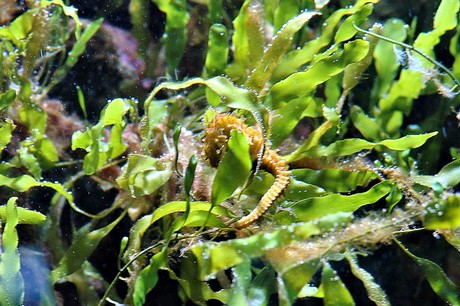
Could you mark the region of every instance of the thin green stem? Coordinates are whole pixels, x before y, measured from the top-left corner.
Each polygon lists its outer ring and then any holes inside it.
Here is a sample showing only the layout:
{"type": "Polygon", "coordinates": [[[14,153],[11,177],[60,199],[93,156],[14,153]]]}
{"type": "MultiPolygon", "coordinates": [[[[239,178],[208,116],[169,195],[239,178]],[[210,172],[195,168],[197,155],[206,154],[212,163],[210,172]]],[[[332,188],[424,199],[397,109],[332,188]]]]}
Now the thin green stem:
{"type": "Polygon", "coordinates": [[[393,233],[394,235],[401,234],[405,234],[415,232],[426,230],[426,228],[422,227],[420,228],[416,228],[412,229],[402,230],[394,231],[393,233]]]}
{"type": "Polygon", "coordinates": [[[358,31],[365,34],[376,37],[380,39],[388,42],[402,47],[412,51],[418,54],[438,67],[442,70],[455,82],[456,86],[456,87],[460,87],[460,82],[450,70],[445,66],[444,65],[425,53],[419,50],[411,45],[401,42],[395,40],[388,37],[359,28],[356,24],[353,23],[354,28],[358,31]]]}
{"type": "Polygon", "coordinates": [[[150,246],[136,254],[130,261],[121,268],[113,280],[110,284],[97,306],[102,306],[106,300],[108,296],[123,272],[136,260],[141,256],[143,255],[154,248],[162,244],[162,242],[159,242],[155,244],[151,246],[150,246]]]}
{"type": "Polygon", "coordinates": [[[74,160],[72,161],[68,161],[55,163],[54,166],[55,167],[61,167],[72,166],[77,164],[81,164],[84,162],[81,160],[74,160]]]}
{"type": "MultiPolygon", "coordinates": [[[[103,218],[109,214],[114,210],[122,203],[123,199],[121,199],[117,204],[113,205],[109,208],[106,209],[95,215],[87,212],[79,208],[73,201],[69,203],[70,207],[75,211],[90,218],[95,219],[99,219],[103,218]]],[[[71,188],[75,183],[79,179],[87,175],[82,170],[72,177],[67,182],[62,185],[67,190],[71,188]]],[[[103,166],[100,170],[116,165],[124,160],[120,159],[109,163],[103,166]]],[[[52,199],[50,204],[55,205],[62,196],[61,194],[56,193],[56,195],[52,199]]]]}

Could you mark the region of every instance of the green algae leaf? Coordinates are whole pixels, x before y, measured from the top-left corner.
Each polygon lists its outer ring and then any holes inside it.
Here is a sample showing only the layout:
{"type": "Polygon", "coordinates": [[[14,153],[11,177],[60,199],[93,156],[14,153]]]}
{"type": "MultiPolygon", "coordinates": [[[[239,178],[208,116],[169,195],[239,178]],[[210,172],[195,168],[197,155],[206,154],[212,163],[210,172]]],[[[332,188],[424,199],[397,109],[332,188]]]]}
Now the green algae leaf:
{"type": "Polygon", "coordinates": [[[25,124],[31,131],[35,130],[39,133],[36,134],[45,134],[46,130],[47,119],[47,115],[43,109],[39,106],[32,102],[30,102],[22,105],[19,110],[19,116],[21,123],[25,124]]]}
{"type": "Polygon", "coordinates": [[[318,85],[325,82],[335,75],[340,73],[350,64],[362,60],[368,52],[369,48],[369,42],[362,40],[355,40],[344,45],[344,50],[339,50],[327,56],[316,62],[304,72],[300,72],[294,73],[285,79],[273,85],[273,86],[270,92],[271,100],[278,103],[301,97],[305,97],[315,90],[318,85]]]}
{"type": "MultiPolygon", "coordinates": [[[[313,223],[319,227],[322,232],[329,230],[334,230],[338,226],[345,226],[353,220],[353,211],[341,211],[325,215],[314,220],[313,223]]],[[[284,225],[288,225],[297,222],[298,220],[294,210],[293,211],[290,207],[285,210],[281,210],[275,214],[273,218],[276,224],[284,225]]],[[[291,267],[293,263],[286,259],[282,266],[285,267],[291,267]]],[[[283,270],[279,267],[277,267],[277,270],[283,270]]],[[[305,196],[302,200],[306,200],[305,196]]],[[[286,205],[283,206],[286,207],[286,205]]]]}
{"type": "Polygon", "coordinates": [[[25,167],[31,175],[32,174],[36,179],[40,179],[42,175],[42,170],[36,156],[29,151],[29,146],[25,145],[27,146],[22,147],[17,150],[17,154],[18,160],[21,166],[25,167]]]}
{"type": "Polygon", "coordinates": [[[15,101],[16,97],[16,91],[12,89],[0,94],[0,111],[8,107],[15,101]]]}
{"type": "Polygon", "coordinates": [[[313,285],[307,284],[301,289],[297,296],[299,297],[297,298],[313,297],[320,298],[324,298],[324,294],[323,289],[321,286],[317,287],[313,285]]]}
{"type": "Polygon", "coordinates": [[[102,111],[99,122],[89,129],[84,132],[77,131],[72,136],[72,150],[82,149],[88,152],[84,158],[83,169],[86,174],[92,174],[105,165],[108,161],[118,157],[126,150],[127,146],[123,140],[122,133],[126,125],[126,119],[123,118],[128,112],[133,111],[132,100],[122,99],[115,99],[108,103],[102,111]],[[105,140],[105,128],[111,126],[111,132],[108,141],[105,140]]]}
{"type": "Polygon", "coordinates": [[[388,112],[398,110],[404,112],[405,114],[409,114],[412,108],[412,101],[419,96],[421,92],[425,87],[426,83],[423,79],[423,74],[419,71],[403,69],[401,72],[398,80],[392,84],[389,92],[387,96],[381,99],[378,104],[381,110],[388,112]]]}
{"type": "Polygon", "coordinates": [[[160,188],[168,181],[172,173],[171,169],[155,158],[146,155],[134,154],[129,154],[128,161],[122,168],[122,172],[116,181],[121,188],[129,191],[134,197],[152,194],[156,192],[160,188]]]}
{"type": "Polygon", "coordinates": [[[243,189],[244,194],[261,196],[266,193],[269,188],[273,185],[274,181],[274,177],[270,174],[265,171],[258,171],[255,175],[255,176],[250,178],[249,183],[246,187],[245,185],[244,190],[243,189]]]}
{"type": "MultiPolygon", "coordinates": [[[[359,25],[363,23],[372,12],[373,4],[367,3],[360,8],[357,12],[346,18],[344,22],[340,26],[335,34],[334,41],[336,43],[342,42],[351,39],[358,32],[354,26],[355,25],[359,25]]],[[[373,1],[374,4],[378,1],[373,1]]]]}
{"type": "Polygon", "coordinates": [[[292,305],[303,288],[309,283],[321,264],[319,259],[315,258],[301,263],[282,271],[278,267],[277,270],[280,274],[278,277],[278,282],[280,299],[283,305],[292,305]]]}
{"type": "MultiPolygon", "coordinates": [[[[458,17],[457,15],[460,8],[460,3],[455,0],[442,0],[435,15],[434,19],[433,30],[429,32],[420,33],[414,43],[414,47],[425,53],[429,55],[434,55],[433,47],[439,44],[441,36],[445,34],[449,30],[454,29],[458,23],[458,17]]],[[[428,64],[428,61],[423,61],[428,65],[432,66],[432,64],[428,64]]],[[[421,61],[423,59],[420,57],[421,61]]]]}
{"type": "Polygon", "coordinates": [[[438,134],[436,132],[416,135],[409,135],[396,139],[388,139],[375,143],[358,138],[352,138],[336,141],[328,146],[316,145],[304,151],[300,151],[300,148],[296,151],[285,158],[289,161],[293,161],[303,158],[301,157],[318,158],[327,156],[330,157],[335,157],[351,155],[359,152],[363,150],[370,150],[375,148],[378,146],[382,146],[391,150],[400,151],[420,147],[430,138],[438,134]]]}
{"type": "Polygon", "coordinates": [[[230,292],[228,303],[229,305],[233,305],[250,306],[249,302],[247,298],[247,290],[251,283],[252,278],[251,265],[250,260],[246,260],[236,265],[232,268],[233,280],[232,286],[230,292]]]}
{"type": "Polygon", "coordinates": [[[353,212],[363,206],[375,203],[386,195],[391,191],[393,184],[388,181],[384,181],[375,185],[371,188],[368,191],[347,196],[348,195],[333,194],[320,197],[309,198],[296,202],[291,208],[294,212],[297,220],[305,222],[331,214],[334,214],[340,212],[353,212]]]}
{"type": "Polygon", "coordinates": [[[79,148],[84,149],[89,153],[85,155],[83,162],[83,171],[87,174],[92,174],[102,167],[106,162],[109,158],[108,154],[109,146],[101,141],[100,140],[103,136],[103,127],[101,124],[97,124],[90,129],[88,129],[84,132],[76,131],[72,136],[72,150],[79,149],[79,148]]]}
{"type": "Polygon", "coordinates": [[[254,306],[258,305],[262,306],[268,304],[271,295],[276,292],[276,283],[275,272],[272,267],[268,266],[264,267],[256,276],[254,279],[252,278],[251,263],[248,259],[232,268],[233,280],[228,301],[228,305],[239,305],[254,306]]]}
{"type": "MultiPolygon", "coordinates": [[[[367,34],[364,38],[370,43],[369,51],[366,56],[360,61],[349,65],[345,68],[343,76],[342,85],[343,90],[345,93],[349,91],[358,85],[367,69],[371,65],[373,58],[373,54],[377,45],[380,40],[376,37],[367,34]]],[[[377,23],[373,25],[369,32],[378,34],[382,29],[382,25],[377,23]]]]}
{"type": "Polygon", "coordinates": [[[198,162],[198,161],[195,155],[193,155],[189,158],[189,162],[185,172],[184,179],[184,186],[185,196],[187,201],[190,201],[191,196],[191,192],[193,185],[193,184],[195,177],[195,173],[198,162]]]}
{"type": "Polygon", "coordinates": [[[186,44],[187,24],[190,17],[187,8],[187,1],[183,0],[152,0],[152,2],[156,4],[160,11],[166,14],[166,19],[165,32],[162,38],[165,46],[165,53],[168,66],[168,72],[172,75],[182,57],[186,44]]]}
{"type": "Polygon", "coordinates": [[[191,247],[191,251],[195,256],[200,269],[200,279],[205,279],[209,276],[217,272],[237,265],[252,258],[259,257],[263,255],[269,250],[291,243],[293,241],[299,241],[304,240],[320,232],[318,226],[311,223],[299,223],[294,225],[283,226],[271,232],[262,233],[258,233],[246,238],[235,239],[219,243],[213,242],[208,242],[197,244],[191,247]]]}
{"type": "Polygon", "coordinates": [[[102,138],[102,128],[97,128],[96,126],[91,129],[86,131],[90,133],[81,133],[77,131],[73,134],[72,141],[73,151],[75,147],[76,148],[81,147],[82,141],[83,140],[91,139],[91,146],[86,149],[90,152],[85,155],[83,166],[84,172],[89,175],[92,174],[102,167],[107,161],[109,159],[108,152],[108,145],[97,140],[98,139],[102,138]],[[94,138],[97,141],[92,141],[94,138]],[[83,137],[80,135],[85,135],[83,137]]]}
{"type": "Polygon", "coordinates": [[[453,74],[458,78],[460,74],[459,72],[460,70],[460,52],[459,47],[457,43],[460,37],[460,26],[457,26],[455,33],[450,40],[449,50],[451,55],[454,57],[454,61],[451,68],[453,74]]]}
{"type": "Polygon", "coordinates": [[[399,241],[395,240],[404,252],[416,262],[419,267],[421,271],[425,276],[428,282],[435,293],[451,305],[460,305],[460,288],[454,283],[450,280],[440,266],[433,262],[427,259],[418,257],[411,253],[406,247],[402,245],[399,241]]]}
{"type": "MultiPolygon", "coordinates": [[[[386,41],[380,40],[377,45],[374,52],[374,63],[379,80],[380,81],[374,84],[373,95],[379,98],[384,96],[388,91],[396,75],[400,65],[394,50],[394,45],[386,41]]],[[[402,20],[393,18],[388,20],[384,23],[382,35],[397,41],[401,42],[405,40],[407,36],[407,31],[405,24],[402,20]]]]}
{"type": "Polygon", "coordinates": [[[212,185],[211,201],[213,205],[217,205],[221,203],[232,195],[234,191],[246,181],[252,168],[252,163],[250,154],[248,141],[243,133],[232,129],[230,138],[228,142],[228,148],[222,160],[218,165],[217,172],[212,185]]]}
{"type": "Polygon", "coordinates": [[[420,175],[414,176],[414,181],[418,184],[426,186],[435,189],[439,184],[444,188],[449,188],[454,187],[460,183],[460,160],[455,160],[444,166],[437,174],[432,176],[424,175],[420,175]]]}
{"type": "Polygon", "coordinates": [[[283,25],[284,25],[291,19],[298,15],[301,9],[300,5],[297,1],[291,0],[287,0],[285,1],[279,1],[275,7],[273,14],[273,22],[274,30],[279,31],[283,25]]]}
{"type": "MultiPolygon", "coordinates": [[[[174,220],[170,227],[171,233],[178,231],[184,227],[212,227],[223,228],[227,227],[224,222],[220,218],[221,214],[216,213],[220,211],[224,214],[221,215],[228,215],[225,208],[220,209],[211,209],[214,207],[207,206],[207,202],[202,207],[208,207],[208,210],[200,210],[199,207],[190,207],[196,204],[196,202],[189,202],[185,201],[186,205],[182,215],[174,220]]],[[[180,207],[175,207],[182,211],[180,207]]]]}
{"type": "Polygon", "coordinates": [[[179,172],[178,168],[179,150],[179,138],[182,131],[182,125],[178,122],[174,128],[173,133],[173,142],[175,150],[174,168],[175,168],[176,173],[180,176],[183,175],[179,172]]]}
{"type": "Polygon", "coordinates": [[[303,116],[303,112],[310,105],[308,104],[314,103],[314,100],[310,98],[302,98],[293,100],[281,107],[276,110],[271,123],[271,135],[272,148],[277,148],[292,132],[300,120],[303,116]]]}
{"type": "MultiPolygon", "coordinates": [[[[219,217],[214,214],[216,213],[212,211],[210,215],[209,211],[197,211],[189,212],[187,219],[176,219],[173,225],[173,231],[178,231],[184,227],[204,227],[204,226],[208,227],[225,228],[227,227],[223,221],[219,217]],[[180,222],[176,222],[176,220],[179,221],[180,222]],[[185,220],[185,222],[182,221],[185,220]]],[[[186,216],[187,209],[183,215],[186,216]]]]}
{"type": "Polygon", "coordinates": [[[205,65],[205,76],[209,77],[221,75],[224,73],[227,66],[229,48],[227,28],[222,24],[213,24],[209,30],[208,49],[206,56],[205,65]]]}
{"type": "Polygon", "coordinates": [[[171,170],[168,168],[161,170],[151,168],[149,169],[145,169],[139,172],[130,175],[129,180],[129,190],[133,196],[140,196],[152,194],[154,193],[168,181],[171,175],[171,170]]]}
{"type": "Polygon", "coordinates": [[[34,16],[36,14],[36,10],[31,9],[15,18],[8,26],[4,26],[0,27],[0,37],[10,39],[18,48],[22,48],[22,43],[28,36],[31,31],[32,31],[34,16]]]}
{"type": "Polygon", "coordinates": [[[347,260],[350,265],[350,268],[354,276],[361,280],[367,292],[369,299],[373,301],[377,306],[392,306],[386,294],[380,286],[380,285],[376,283],[374,277],[368,272],[362,268],[358,265],[358,261],[355,254],[348,250],[344,253],[347,260]]]}
{"type": "Polygon", "coordinates": [[[109,136],[108,142],[109,146],[109,150],[107,155],[108,159],[107,161],[112,160],[120,156],[126,151],[127,147],[127,146],[123,140],[123,136],[122,134],[125,126],[120,124],[115,124],[111,129],[110,138],[109,136]]]}
{"type": "Polygon", "coordinates": [[[379,142],[376,144],[384,146],[391,150],[401,151],[414,148],[417,148],[423,145],[429,139],[437,135],[439,132],[433,132],[429,133],[415,135],[409,135],[402,137],[398,139],[387,139],[379,142]]]}
{"type": "Polygon", "coordinates": [[[0,186],[5,186],[17,191],[21,192],[25,192],[26,191],[33,187],[35,187],[42,186],[40,185],[42,184],[32,177],[28,175],[24,175],[17,177],[11,178],[0,174],[0,186]]]}
{"type": "Polygon", "coordinates": [[[109,102],[103,110],[101,114],[101,120],[104,126],[114,125],[122,123],[124,115],[131,109],[131,105],[123,99],[118,98],[109,102]]]}
{"type": "Polygon", "coordinates": [[[371,141],[377,141],[381,139],[381,128],[377,123],[374,118],[367,116],[361,108],[357,105],[353,105],[351,109],[351,119],[354,125],[359,131],[363,136],[365,138],[371,141]]]}
{"type": "Polygon", "coordinates": [[[395,205],[399,203],[403,197],[403,191],[395,185],[394,185],[391,191],[385,199],[387,204],[388,210],[391,212],[395,206],[395,205]]]}
{"type": "Polygon", "coordinates": [[[443,236],[449,244],[453,246],[459,253],[460,251],[460,228],[456,228],[455,230],[442,231],[442,234],[443,236]]]}
{"type": "MultiPolygon", "coordinates": [[[[152,215],[149,215],[149,226],[151,225],[160,219],[170,214],[180,212],[185,212],[187,207],[186,201],[173,201],[175,202],[170,202],[163,205],[159,207],[154,211],[152,215]]],[[[196,201],[198,202],[190,202],[190,213],[197,212],[206,212],[211,211],[211,213],[217,216],[229,216],[226,208],[219,206],[211,206],[211,203],[207,202],[202,202],[196,201]]]]}
{"type": "Polygon", "coordinates": [[[378,177],[373,171],[348,171],[340,169],[329,169],[317,170],[302,168],[304,169],[293,169],[291,172],[294,179],[317,186],[329,192],[347,192],[355,190],[358,187],[366,186],[369,182],[378,177]]]}
{"type": "Polygon", "coordinates": [[[302,158],[304,156],[306,156],[306,152],[310,151],[310,150],[318,145],[322,136],[331,128],[333,127],[333,123],[330,121],[325,121],[323,124],[312,132],[310,134],[306,140],[292,153],[284,157],[288,162],[292,162],[302,158]]]}
{"type": "Polygon", "coordinates": [[[305,199],[305,198],[322,196],[326,194],[326,191],[322,188],[313,184],[306,183],[302,181],[298,180],[294,178],[291,178],[290,182],[285,192],[284,196],[286,200],[293,201],[297,201],[305,199]]]}
{"type": "Polygon", "coordinates": [[[65,15],[66,15],[74,19],[75,23],[75,35],[77,40],[80,40],[81,28],[82,23],[79,18],[77,12],[78,11],[76,7],[65,5],[62,0],[41,0],[40,5],[42,7],[47,6],[53,4],[57,5],[61,7],[65,15]]]}
{"type": "Polygon", "coordinates": [[[228,107],[247,111],[251,113],[256,121],[257,121],[265,132],[266,130],[268,119],[268,112],[259,102],[253,91],[236,86],[232,81],[225,77],[218,76],[206,80],[201,78],[195,78],[180,82],[165,82],[156,87],[145,101],[144,109],[149,109],[156,95],[163,89],[178,90],[184,89],[196,85],[204,85],[217,95],[221,101],[222,104],[228,107]]]}
{"type": "Polygon", "coordinates": [[[216,77],[208,80],[204,83],[210,89],[220,97],[222,104],[228,107],[245,110],[251,113],[254,118],[260,125],[263,131],[266,132],[268,125],[268,112],[259,102],[253,91],[235,86],[231,81],[224,77],[216,77]]]}
{"type": "MultiPolygon", "coordinates": [[[[392,135],[394,137],[400,136],[400,132],[404,119],[404,115],[402,111],[394,110],[392,111],[382,112],[376,119],[378,123],[382,128],[383,132],[388,135],[392,135]]],[[[400,100],[404,102],[403,103],[407,102],[410,104],[413,102],[409,99],[404,100],[400,100]]]]}
{"type": "Polygon", "coordinates": [[[272,293],[276,292],[276,277],[274,269],[269,265],[267,265],[257,274],[250,284],[247,290],[247,298],[249,305],[254,306],[261,306],[268,305],[270,297],[272,293]]]}
{"type": "Polygon", "coordinates": [[[248,6],[246,24],[245,24],[247,36],[248,44],[247,65],[245,68],[248,73],[251,73],[256,65],[261,60],[264,53],[265,48],[265,41],[267,37],[265,30],[266,22],[264,18],[264,11],[262,7],[259,3],[255,1],[251,1],[248,6]]]}
{"type": "Polygon", "coordinates": [[[332,306],[341,305],[345,306],[350,305],[355,305],[354,301],[352,296],[346,287],[341,280],[336,271],[332,269],[330,265],[326,261],[323,265],[322,275],[322,279],[321,283],[323,287],[324,295],[324,306],[332,306]]]}
{"type": "Polygon", "coordinates": [[[61,195],[65,197],[72,206],[73,203],[73,197],[62,185],[58,183],[54,183],[45,181],[41,182],[28,175],[24,175],[17,177],[11,178],[0,174],[0,186],[5,186],[12,189],[20,192],[24,192],[34,187],[48,187],[53,189],[61,195]]]}
{"type": "Polygon", "coordinates": [[[59,161],[58,153],[52,141],[44,135],[34,135],[34,143],[36,152],[35,153],[42,169],[47,170],[54,167],[55,163],[59,161]]]}
{"type": "Polygon", "coordinates": [[[19,221],[16,205],[17,198],[13,197],[8,200],[5,211],[5,217],[6,223],[2,235],[2,253],[0,257],[0,293],[2,304],[9,305],[22,305],[24,298],[24,281],[20,269],[20,257],[18,249],[18,233],[16,227],[19,221]]]}
{"type": "MultiPolygon", "coordinates": [[[[344,96],[346,93],[346,89],[341,86],[341,82],[345,73],[346,69],[345,68],[344,74],[341,74],[336,75],[327,81],[326,81],[324,89],[324,94],[326,98],[324,103],[326,107],[333,107],[337,105],[340,100],[340,98],[344,96]]],[[[357,64],[356,62],[355,64],[351,64],[346,67],[357,64]]]]}
{"type": "Polygon", "coordinates": [[[337,31],[338,26],[344,16],[350,15],[355,13],[362,9],[367,3],[375,3],[375,0],[367,0],[363,1],[357,1],[355,5],[351,7],[339,9],[333,12],[325,21],[320,35],[315,39],[307,42],[299,49],[293,50],[287,53],[275,70],[273,75],[273,79],[278,81],[287,77],[293,73],[303,65],[312,61],[317,54],[321,52],[321,50],[331,43],[337,31]]]}
{"type": "Polygon", "coordinates": [[[442,0],[435,15],[434,20],[434,29],[444,33],[449,30],[453,29],[457,26],[458,22],[457,14],[460,8],[460,3],[455,0],[442,0]]]}
{"type": "Polygon", "coordinates": [[[454,229],[460,227],[460,195],[457,194],[449,196],[445,199],[436,200],[432,202],[425,207],[424,224],[426,228],[434,230],[449,229],[454,229]]]}
{"type": "Polygon", "coordinates": [[[228,305],[228,301],[229,289],[223,289],[216,291],[212,290],[207,282],[204,282],[198,279],[199,274],[194,255],[192,254],[188,253],[181,259],[181,264],[180,277],[177,276],[175,272],[167,268],[163,268],[168,271],[171,279],[178,281],[188,298],[198,304],[206,305],[208,300],[215,300],[220,301],[223,305],[228,305]]]}
{"type": "Polygon", "coordinates": [[[158,133],[161,133],[159,126],[167,120],[169,108],[168,107],[168,100],[157,100],[153,103],[149,103],[147,109],[147,104],[146,102],[145,112],[145,116],[141,120],[139,130],[140,135],[142,139],[142,147],[149,148],[156,143],[152,141],[158,133]]]}
{"type": "Polygon", "coordinates": [[[158,270],[166,265],[168,261],[168,248],[164,247],[160,252],[156,254],[150,259],[150,263],[144,268],[141,271],[134,285],[133,301],[135,306],[140,306],[144,305],[146,296],[156,285],[159,279],[158,274],[158,270]]]}
{"type": "Polygon", "coordinates": [[[20,142],[19,146],[17,149],[17,154],[10,162],[17,167],[25,167],[35,178],[40,179],[43,171],[46,170],[51,169],[59,159],[58,153],[51,140],[36,130],[32,130],[29,137],[20,142]]]}
{"type": "Polygon", "coordinates": [[[1,126],[0,127],[0,154],[10,142],[12,135],[13,130],[17,127],[11,119],[5,119],[6,123],[1,126]]]}
{"type": "Polygon", "coordinates": [[[317,12],[305,12],[291,19],[275,34],[265,50],[262,58],[257,63],[251,74],[245,84],[245,87],[254,89],[259,93],[265,86],[265,85],[270,79],[274,70],[282,57],[292,45],[292,41],[295,33],[301,29],[304,25],[307,22],[314,16],[318,14],[317,12]]]}
{"type": "MultiPolygon", "coordinates": [[[[187,201],[175,201],[173,202],[169,202],[159,207],[151,214],[144,216],[135,223],[130,232],[129,244],[125,252],[125,256],[129,256],[129,254],[134,254],[140,251],[141,241],[144,234],[154,223],[166,216],[175,213],[185,212],[187,209],[187,201]]],[[[199,212],[206,212],[206,218],[209,218],[208,223],[204,224],[203,218],[200,221],[199,226],[207,225],[212,226],[224,226],[213,217],[209,217],[209,212],[215,216],[223,216],[228,217],[229,215],[227,209],[221,206],[214,206],[209,202],[202,202],[198,201],[196,202],[190,202],[190,211],[189,216],[190,222],[183,225],[184,226],[195,226],[195,220],[193,216],[199,214],[199,212]]],[[[175,227],[174,231],[179,230],[181,227],[175,227]]]]}
{"type": "Polygon", "coordinates": [[[150,5],[150,1],[146,0],[133,0],[129,2],[129,9],[130,21],[132,25],[132,29],[131,31],[136,39],[139,45],[140,56],[145,59],[147,56],[148,46],[151,42],[150,40],[145,38],[150,36],[150,32],[148,28],[149,24],[150,13],[149,11],[150,5]]]}
{"type": "Polygon", "coordinates": [[[64,256],[59,261],[58,265],[51,273],[51,280],[53,284],[57,282],[60,279],[71,274],[79,269],[82,265],[94,251],[97,247],[102,239],[108,235],[112,230],[123,218],[126,214],[125,210],[118,218],[106,226],[90,232],[82,233],[76,237],[69,248],[65,252],[64,256]]]}
{"type": "MultiPolygon", "coordinates": [[[[49,91],[52,87],[59,83],[68,73],[71,69],[78,61],[79,57],[83,54],[86,49],[86,46],[89,41],[96,33],[99,29],[104,19],[99,18],[86,27],[81,36],[82,37],[78,37],[78,30],[76,30],[77,41],[76,41],[68,55],[63,65],[59,66],[53,76],[53,79],[47,87],[45,91],[49,91]]],[[[79,20],[75,20],[78,27],[80,23],[81,24],[79,20]]],[[[63,2],[61,1],[52,1],[55,2],[63,2]]]]}
{"type": "Polygon", "coordinates": [[[225,9],[225,8],[222,4],[222,0],[213,0],[215,1],[210,1],[208,5],[208,15],[209,19],[212,24],[219,23],[223,22],[225,14],[226,14],[225,9]]]}
{"type": "Polygon", "coordinates": [[[247,73],[245,71],[248,66],[248,62],[249,46],[247,29],[248,11],[248,7],[251,1],[252,0],[245,0],[237,16],[233,21],[233,25],[234,31],[232,37],[233,49],[234,47],[233,54],[234,60],[232,64],[227,68],[227,74],[234,76],[236,79],[241,78],[243,82],[247,73]]]}
{"type": "MultiPolygon", "coordinates": [[[[18,224],[39,224],[45,221],[46,220],[46,216],[36,211],[31,210],[23,208],[24,207],[18,207],[16,208],[17,212],[18,224]]],[[[0,207],[0,220],[5,221],[7,221],[7,206],[3,205],[1,206],[0,207]]]]}

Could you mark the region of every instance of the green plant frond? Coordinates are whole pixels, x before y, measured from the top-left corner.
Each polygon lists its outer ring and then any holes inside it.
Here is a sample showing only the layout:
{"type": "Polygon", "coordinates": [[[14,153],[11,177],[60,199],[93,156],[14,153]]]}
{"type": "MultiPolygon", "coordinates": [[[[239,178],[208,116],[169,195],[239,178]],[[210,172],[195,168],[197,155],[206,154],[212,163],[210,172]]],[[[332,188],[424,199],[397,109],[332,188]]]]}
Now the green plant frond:
{"type": "Polygon", "coordinates": [[[24,211],[21,212],[21,216],[19,216],[16,205],[17,198],[10,198],[3,212],[2,220],[6,221],[2,235],[2,253],[0,257],[0,291],[2,299],[2,302],[12,305],[20,305],[23,303],[24,295],[24,281],[20,269],[20,257],[18,249],[18,242],[19,244],[18,233],[16,227],[20,220],[24,218],[24,211]]]}
{"type": "MultiPolygon", "coordinates": [[[[0,192],[7,205],[0,206],[2,253],[0,260],[0,304],[25,305],[32,299],[29,280],[21,275],[32,261],[18,238],[33,232],[28,242],[47,252],[38,251],[46,260],[35,279],[50,279],[57,295],[70,284],[75,290],[62,295],[64,305],[71,298],[85,305],[123,304],[134,305],[162,303],[166,298],[177,304],[290,305],[321,301],[325,305],[354,305],[366,300],[385,306],[396,300],[407,303],[440,298],[453,305],[460,304],[460,289],[447,275],[460,249],[460,227],[458,122],[460,61],[459,0],[438,0],[438,6],[385,3],[374,0],[313,1],[277,0],[214,1],[156,0],[105,0],[89,9],[84,2],[70,6],[63,0],[19,1],[5,0],[0,15],[0,192]],[[401,256],[412,258],[434,292],[415,290],[412,281],[394,283],[381,271],[406,271],[401,256]],[[433,261],[434,254],[446,254],[448,267],[433,261]],[[408,25],[404,13],[409,8],[415,19],[408,25]],[[403,252],[394,252],[389,244],[398,244],[403,252]],[[423,257],[412,255],[406,245],[418,251],[423,257]],[[99,118],[91,118],[93,109],[100,109],[99,118]],[[405,243],[408,234],[417,238],[405,243]],[[16,207],[17,197],[25,207],[16,207]],[[99,72],[88,74],[88,66],[99,72]],[[102,28],[107,35],[95,35],[102,28]],[[433,242],[442,237],[447,243],[433,242]]],[[[40,292],[38,303],[53,304],[53,299],[40,292]]]]}
{"type": "Polygon", "coordinates": [[[440,266],[433,262],[427,259],[418,257],[411,253],[402,243],[397,240],[395,240],[404,252],[416,262],[422,272],[425,276],[432,289],[442,298],[449,303],[453,305],[460,303],[460,288],[450,280],[440,266]]]}

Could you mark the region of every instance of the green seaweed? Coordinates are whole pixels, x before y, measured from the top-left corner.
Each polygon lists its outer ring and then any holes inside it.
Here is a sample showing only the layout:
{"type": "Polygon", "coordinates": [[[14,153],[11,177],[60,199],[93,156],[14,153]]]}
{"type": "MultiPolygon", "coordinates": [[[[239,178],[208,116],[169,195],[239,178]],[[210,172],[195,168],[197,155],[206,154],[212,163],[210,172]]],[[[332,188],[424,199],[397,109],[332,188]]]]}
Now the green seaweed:
{"type": "Polygon", "coordinates": [[[17,198],[10,198],[6,206],[5,218],[1,218],[6,221],[6,222],[2,236],[2,253],[0,257],[0,292],[2,297],[2,301],[10,305],[20,305],[23,303],[24,295],[24,282],[20,267],[20,257],[18,249],[18,242],[19,244],[18,233],[16,227],[19,222],[19,218],[16,205],[17,198]]]}
{"type": "MultiPolygon", "coordinates": [[[[73,282],[80,304],[111,303],[134,305],[158,303],[166,292],[184,304],[204,305],[216,300],[228,305],[289,305],[321,298],[325,305],[353,305],[362,299],[351,289],[358,283],[376,305],[388,305],[397,292],[362,266],[358,256],[374,256],[374,251],[395,242],[404,252],[391,253],[387,265],[398,265],[399,255],[411,257],[437,296],[454,305],[459,303],[459,286],[446,276],[446,267],[433,262],[425,245],[414,247],[422,257],[415,256],[406,248],[405,235],[433,232],[433,236],[445,238],[448,252],[460,250],[459,154],[457,141],[459,76],[458,19],[459,1],[440,0],[431,27],[419,33],[415,18],[410,26],[396,16],[383,19],[374,0],[338,1],[246,1],[238,4],[227,1],[131,0],[128,6],[132,33],[139,43],[139,55],[146,63],[146,71],[138,71],[140,80],[156,83],[148,94],[132,91],[133,98],[100,97],[108,101],[95,122],[88,120],[86,107],[92,103],[80,86],[75,101],[85,116],[65,147],[53,127],[54,117],[76,120],[49,110],[49,96],[53,88],[69,85],[66,78],[86,52],[86,46],[102,25],[102,18],[83,23],[76,8],[58,0],[33,3],[0,28],[0,110],[1,190],[10,200],[1,209],[3,251],[0,261],[0,303],[22,304],[25,296],[18,249],[18,223],[40,227],[39,241],[48,248],[53,269],[48,275],[53,283],[73,282]],[[249,155],[253,141],[243,131],[231,130],[224,156],[214,170],[202,154],[205,129],[216,113],[229,113],[263,134],[263,147],[257,159],[249,155]],[[273,196],[272,206],[252,225],[238,230],[231,224],[253,209],[278,178],[267,150],[285,160],[289,167],[289,186],[273,196]],[[150,35],[154,6],[165,19],[165,29],[158,43],[150,35]],[[81,198],[81,183],[104,193],[106,204],[81,198]],[[108,273],[93,265],[94,258],[108,254],[118,260],[108,273]],[[36,212],[35,196],[51,192],[55,195],[36,212]],[[199,59],[191,73],[184,64],[193,51],[199,59]],[[453,61],[451,68],[440,51],[448,42],[453,61]],[[99,248],[108,239],[116,239],[116,252],[99,248]],[[346,281],[337,266],[342,264],[347,274],[346,281]],[[118,290],[117,283],[124,282],[125,290],[118,290]],[[164,289],[174,282],[174,291],[164,289]]],[[[107,1],[109,12],[121,7],[120,3],[107,1]]]]}

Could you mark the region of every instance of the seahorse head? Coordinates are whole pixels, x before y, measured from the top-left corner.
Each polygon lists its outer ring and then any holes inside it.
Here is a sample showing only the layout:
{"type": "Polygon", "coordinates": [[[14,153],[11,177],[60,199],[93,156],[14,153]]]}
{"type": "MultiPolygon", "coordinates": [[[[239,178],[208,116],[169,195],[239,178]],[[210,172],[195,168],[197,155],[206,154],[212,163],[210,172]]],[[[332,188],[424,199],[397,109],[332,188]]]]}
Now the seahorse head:
{"type": "Polygon", "coordinates": [[[212,166],[216,168],[227,150],[229,140],[231,131],[235,129],[243,133],[247,138],[250,148],[250,154],[253,161],[257,160],[258,155],[261,151],[263,144],[263,136],[261,132],[255,128],[247,126],[243,120],[229,114],[217,114],[209,123],[206,129],[206,133],[204,141],[204,151],[212,166]]]}

